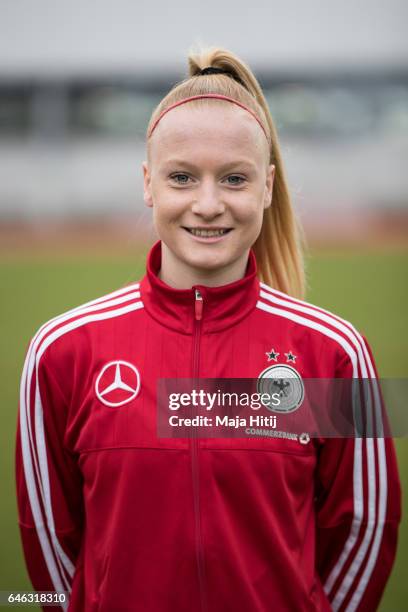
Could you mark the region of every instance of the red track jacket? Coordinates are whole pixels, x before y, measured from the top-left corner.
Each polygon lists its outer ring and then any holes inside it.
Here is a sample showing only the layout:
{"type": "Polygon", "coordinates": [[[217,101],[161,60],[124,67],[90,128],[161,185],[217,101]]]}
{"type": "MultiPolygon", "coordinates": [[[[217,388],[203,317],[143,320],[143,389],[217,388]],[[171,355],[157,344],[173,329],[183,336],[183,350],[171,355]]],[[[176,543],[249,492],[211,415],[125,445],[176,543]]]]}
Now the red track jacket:
{"type": "Polygon", "coordinates": [[[376,377],[375,365],[367,342],[349,323],[328,312],[258,283],[254,253],[251,250],[245,278],[224,286],[178,290],[165,285],[157,276],[161,260],[161,242],[157,242],[150,252],[143,280],[59,316],[42,326],[29,347],[22,376],[17,444],[17,483],[20,526],[27,566],[35,589],[71,591],[68,609],[73,612],[283,612],[341,610],[373,611],[377,607],[394,560],[400,514],[400,488],[392,439],[328,438],[302,443],[297,439],[259,438],[214,439],[158,438],[156,431],[156,385],[158,377],[257,378],[270,362],[284,364],[290,361],[302,377],[376,377]]]}

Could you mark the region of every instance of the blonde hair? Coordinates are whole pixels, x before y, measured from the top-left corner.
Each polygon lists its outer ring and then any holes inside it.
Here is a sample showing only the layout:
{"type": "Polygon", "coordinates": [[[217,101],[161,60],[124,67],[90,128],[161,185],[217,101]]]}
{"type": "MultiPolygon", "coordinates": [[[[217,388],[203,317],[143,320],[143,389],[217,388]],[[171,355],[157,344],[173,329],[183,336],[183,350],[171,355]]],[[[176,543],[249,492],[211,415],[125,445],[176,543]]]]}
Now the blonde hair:
{"type": "MultiPolygon", "coordinates": [[[[189,77],[174,86],[154,110],[147,128],[147,136],[162,112],[172,104],[191,96],[213,93],[228,96],[245,105],[254,112],[263,126],[268,137],[270,153],[269,163],[275,164],[275,173],[271,206],[265,209],[261,231],[253,246],[260,280],[274,288],[294,297],[303,298],[305,290],[304,258],[303,254],[304,236],[300,225],[295,216],[284,171],[277,134],[266,99],[256,78],[248,66],[230,51],[215,47],[190,52],[188,57],[189,77]],[[211,67],[227,70],[229,74],[210,74],[200,75],[202,68],[211,67]]],[[[201,99],[188,102],[199,106],[205,101],[201,99]]]]}

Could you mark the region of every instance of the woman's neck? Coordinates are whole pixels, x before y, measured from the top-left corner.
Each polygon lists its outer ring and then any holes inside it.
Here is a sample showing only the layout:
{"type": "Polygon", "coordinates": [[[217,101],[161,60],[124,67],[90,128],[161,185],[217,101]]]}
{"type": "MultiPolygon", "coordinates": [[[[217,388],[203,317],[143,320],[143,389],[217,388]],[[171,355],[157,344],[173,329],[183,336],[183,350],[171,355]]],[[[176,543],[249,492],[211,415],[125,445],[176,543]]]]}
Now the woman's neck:
{"type": "Polygon", "coordinates": [[[179,259],[162,242],[162,258],[161,267],[158,276],[163,282],[172,287],[178,289],[189,289],[193,286],[198,285],[203,285],[211,287],[215,287],[228,284],[243,278],[245,274],[248,260],[249,251],[243,254],[240,258],[226,266],[221,268],[211,269],[196,268],[179,259]]]}

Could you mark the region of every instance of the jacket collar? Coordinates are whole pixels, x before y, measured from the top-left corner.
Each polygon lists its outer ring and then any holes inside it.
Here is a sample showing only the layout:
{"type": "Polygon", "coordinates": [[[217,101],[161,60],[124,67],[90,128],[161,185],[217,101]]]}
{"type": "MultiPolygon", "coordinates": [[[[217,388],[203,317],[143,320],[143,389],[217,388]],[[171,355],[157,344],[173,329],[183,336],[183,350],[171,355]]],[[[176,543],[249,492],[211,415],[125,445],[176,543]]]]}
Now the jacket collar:
{"type": "Polygon", "coordinates": [[[203,332],[214,332],[232,326],[248,315],[251,310],[255,308],[259,293],[259,281],[256,275],[257,268],[255,256],[251,248],[245,276],[241,279],[225,285],[214,287],[210,287],[203,285],[195,285],[190,289],[176,289],[164,283],[158,276],[161,265],[161,241],[157,241],[152,247],[147,258],[146,273],[140,284],[141,298],[147,311],[156,321],[165,326],[185,334],[192,334],[197,321],[197,313],[202,305],[202,313],[201,324],[203,332]],[[202,296],[202,304],[196,304],[196,288],[202,296]]]}

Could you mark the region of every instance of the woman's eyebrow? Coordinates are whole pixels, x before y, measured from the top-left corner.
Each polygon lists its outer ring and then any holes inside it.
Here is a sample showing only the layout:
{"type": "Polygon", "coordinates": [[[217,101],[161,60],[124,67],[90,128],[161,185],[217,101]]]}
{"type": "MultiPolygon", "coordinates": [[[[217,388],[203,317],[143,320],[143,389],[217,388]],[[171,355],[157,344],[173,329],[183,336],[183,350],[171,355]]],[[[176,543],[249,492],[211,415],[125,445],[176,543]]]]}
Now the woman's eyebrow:
{"type": "MultiPolygon", "coordinates": [[[[224,164],[219,167],[219,170],[223,172],[235,167],[245,167],[243,166],[249,167],[256,170],[257,166],[252,160],[246,159],[237,159],[237,160],[224,164]]],[[[164,164],[165,168],[170,167],[183,167],[193,170],[191,171],[200,170],[200,166],[197,166],[190,161],[175,158],[167,160],[164,164]]]]}

